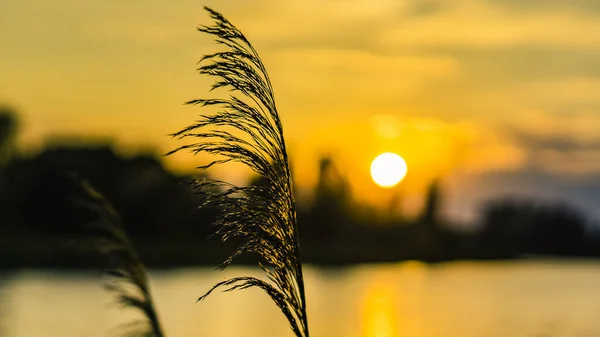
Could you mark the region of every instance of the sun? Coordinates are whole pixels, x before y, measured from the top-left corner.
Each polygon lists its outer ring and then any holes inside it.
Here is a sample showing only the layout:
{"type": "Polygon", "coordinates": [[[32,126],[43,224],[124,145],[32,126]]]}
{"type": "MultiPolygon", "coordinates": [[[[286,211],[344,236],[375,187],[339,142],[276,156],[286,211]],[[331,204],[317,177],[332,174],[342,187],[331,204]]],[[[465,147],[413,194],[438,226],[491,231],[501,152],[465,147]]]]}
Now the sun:
{"type": "Polygon", "coordinates": [[[391,188],[400,182],[407,175],[407,165],[404,159],[395,153],[387,152],[379,155],[371,162],[371,175],[374,182],[378,185],[385,188],[391,188]]]}

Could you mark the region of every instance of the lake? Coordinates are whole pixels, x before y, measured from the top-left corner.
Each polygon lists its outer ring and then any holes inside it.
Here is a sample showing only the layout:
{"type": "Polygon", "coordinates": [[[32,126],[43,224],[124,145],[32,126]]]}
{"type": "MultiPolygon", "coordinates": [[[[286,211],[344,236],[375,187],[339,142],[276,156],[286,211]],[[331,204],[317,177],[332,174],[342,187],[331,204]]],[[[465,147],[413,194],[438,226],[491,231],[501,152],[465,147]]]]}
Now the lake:
{"type": "MultiPolygon", "coordinates": [[[[390,336],[421,337],[454,336],[467,337],[548,336],[600,336],[600,263],[591,261],[554,261],[524,260],[507,262],[457,262],[434,265],[410,262],[329,269],[306,266],[305,272],[310,332],[312,337],[386,337],[390,336]]],[[[71,273],[29,270],[6,274],[0,282],[0,335],[11,337],[76,337],[114,336],[119,332],[118,325],[139,317],[128,310],[119,308],[109,293],[102,288],[102,280],[97,273],[87,272],[71,273]]],[[[274,336],[293,336],[284,317],[260,290],[247,290],[235,293],[215,293],[202,303],[195,300],[214,283],[227,277],[249,274],[258,275],[255,269],[236,267],[220,273],[209,268],[180,269],[150,272],[156,302],[167,336],[257,337],[274,336]]]]}

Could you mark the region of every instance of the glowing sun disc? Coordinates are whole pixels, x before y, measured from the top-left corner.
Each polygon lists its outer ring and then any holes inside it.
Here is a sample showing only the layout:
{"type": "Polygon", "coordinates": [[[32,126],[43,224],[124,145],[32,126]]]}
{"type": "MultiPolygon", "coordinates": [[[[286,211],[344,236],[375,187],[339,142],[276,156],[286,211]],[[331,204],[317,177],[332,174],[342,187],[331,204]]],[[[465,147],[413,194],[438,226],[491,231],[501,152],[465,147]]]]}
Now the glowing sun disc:
{"type": "Polygon", "coordinates": [[[381,187],[388,188],[392,187],[399,183],[407,175],[407,165],[404,159],[395,153],[386,152],[381,154],[374,159],[371,164],[371,176],[374,182],[381,187]]]}

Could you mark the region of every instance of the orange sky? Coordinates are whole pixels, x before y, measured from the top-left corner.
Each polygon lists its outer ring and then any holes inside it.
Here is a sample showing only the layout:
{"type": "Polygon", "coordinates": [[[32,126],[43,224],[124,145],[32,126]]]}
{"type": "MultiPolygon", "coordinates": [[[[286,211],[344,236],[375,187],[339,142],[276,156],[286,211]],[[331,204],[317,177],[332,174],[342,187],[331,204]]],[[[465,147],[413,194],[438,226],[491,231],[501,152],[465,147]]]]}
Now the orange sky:
{"type": "MultiPolygon", "coordinates": [[[[113,137],[122,149],[152,145],[165,152],[178,144],[165,137],[193,120],[199,109],[181,106],[184,101],[206,95],[210,81],[193,71],[200,56],[215,49],[213,42],[193,29],[200,23],[210,23],[201,6],[208,5],[223,13],[247,35],[262,57],[271,76],[299,186],[307,189],[315,183],[318,156],[329,153],[352,182],[356,198],[373,203],[390,195],[373,184],[369,176],[370,161],[381,152],[392,151],[405,157],[410,171],[401,189],[418,197],[432,178],[443,177],[457,200],[461,199],[461,182],[484,175],[531,170],[567,179],[596,177],[600,167],[600,7],[595,0],[548,1],[490,0],[394,0],[218,1],[165,1],[87,2],[76,0],[10,0],[0,3],[0,101],[16,107],[24,120],[20,142],[25,149],[42,145],[47,137],[58,134],[113,137]]],[[[188,156],[175,156],[166,162],[171,168],[184,169],[196,164],[188,156]]]]}

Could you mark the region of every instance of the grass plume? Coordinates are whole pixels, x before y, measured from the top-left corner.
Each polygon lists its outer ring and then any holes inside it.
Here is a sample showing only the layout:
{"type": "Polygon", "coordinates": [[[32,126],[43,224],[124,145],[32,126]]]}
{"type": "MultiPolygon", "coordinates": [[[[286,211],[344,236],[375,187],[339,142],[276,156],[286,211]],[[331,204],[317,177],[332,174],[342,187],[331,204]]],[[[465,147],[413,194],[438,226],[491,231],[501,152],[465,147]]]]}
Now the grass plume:
{"type": "Polygon", "coordinates": [[[130,336],[159,337],[164,336],[151,295],[146,269],[137,254],[135,249],[129,239],[120,217],[111,204],[87,182],[77,180],[82,190],[82,197],[77,200],[77,205],[86,212],[86,227],[93,232],[93,240],[92,249],[108,259],[108,264],[105,272],[109,277],[105,287],[110,291],[116,294],[118,302],[123,306],[133,308],[143,313],[144,319],[126,325],[127,329],[123,335],[130,336]]]}
{"type": "Polygon", "coordinates": [[[211,90],[222,88],[230,89],[228,98],[198,99],[190,101],[185,104],[217,108],[215,112],[203,114],[197,122],[171,135],[179,139],[195,139],[193,142],[173,150],[169,154],[184,150],[197,154],[203,153],[217,156],[201,169],[229,162],[243,163],[263,178],[264,183],[260,186],[237,186],[221,181],[204,179],[196,182],[197,190],[208,195],[206,201],[202,206],[216,207],[222,210],[216,224],[216,233],[224,242],[234,239],[242,242],[235,252],[219,267],[224,270],[238,256],[245,253],[255,254],[259,259],[259,266],[266,274],[268,281],[252,277],[237,277],[218,283],[198,300],[203,299],[218,288],[228,291],[257,287],[265,291],[286,316],[294,333],[299,337],[309,337],[303,279],[300,256],[295,203],[289,161],[283,134],[283,128],[275,103],[273,88],[266,70],[257,52],[244,35],[220,13],[205,7],[214,22],[213,26],[201,26],[197,29],[214,37],[217,43],[224,46],[226,50],[204,56],[199,62],[199,73],[217,78],[211,90]]]}

